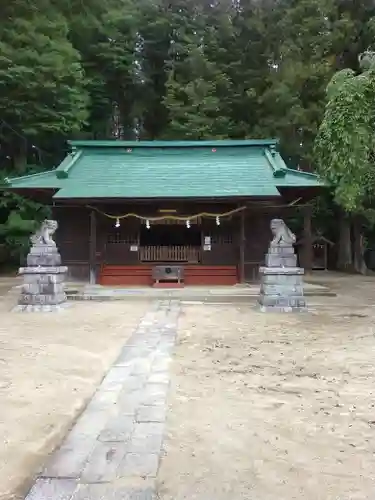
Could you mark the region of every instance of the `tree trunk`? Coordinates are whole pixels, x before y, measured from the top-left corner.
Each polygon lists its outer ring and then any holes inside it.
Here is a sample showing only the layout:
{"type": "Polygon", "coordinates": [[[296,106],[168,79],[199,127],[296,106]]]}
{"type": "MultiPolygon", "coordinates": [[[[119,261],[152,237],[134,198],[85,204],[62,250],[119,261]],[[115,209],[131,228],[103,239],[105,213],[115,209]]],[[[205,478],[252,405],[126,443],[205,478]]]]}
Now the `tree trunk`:
{"type": "Polygon", "coordinates": [[[26,141],[22,139],[18,139],[14,147],[13,154],[13,164],[16,174],[20,176],[24,174],[26,170],[27,164],[27,145],[26,141]]]}
{"type": "Polygon", "coordinates": [[[314,255],[313,254],[312,228],[312,207],[309,205],[304,208],[304,231],[303,229],[304,239],[303,251],[304,255],[304,266],[306,273],[311,273],[313,266],[314,255]]]}
{"type": "Polygon", "coordinates": [[[362,230],[362,225],[361,221],[359,217],[355,217],[353,221],[353,239],[354,267],[355,271],[361,274],[365,275],[368,271],[367,266],[364,259],[365,247],[364,240],[364,236],[362,230]]]}
{"type": "Polygon", "coordinates": [[[352,249],[351,242],[351,223],[350,218],[344,211],[340,210],[339,219],[339,239],[338,256],[337,269],[344,271],[352,271],[353,269],[352,249]]]}

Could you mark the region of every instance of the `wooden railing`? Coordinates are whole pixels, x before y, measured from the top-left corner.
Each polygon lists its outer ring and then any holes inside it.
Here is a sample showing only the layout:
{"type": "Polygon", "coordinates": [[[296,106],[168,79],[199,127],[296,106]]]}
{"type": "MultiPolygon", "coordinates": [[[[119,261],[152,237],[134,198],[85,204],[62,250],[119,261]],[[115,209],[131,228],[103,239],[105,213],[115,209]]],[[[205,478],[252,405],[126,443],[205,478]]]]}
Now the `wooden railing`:
{"type": "Polygon", "coordinates": [[[141,262],[179,262],[198,263],[200,255],[200,248],[188,246],[147,246],[139,248],[139,258],[141,262]]]}

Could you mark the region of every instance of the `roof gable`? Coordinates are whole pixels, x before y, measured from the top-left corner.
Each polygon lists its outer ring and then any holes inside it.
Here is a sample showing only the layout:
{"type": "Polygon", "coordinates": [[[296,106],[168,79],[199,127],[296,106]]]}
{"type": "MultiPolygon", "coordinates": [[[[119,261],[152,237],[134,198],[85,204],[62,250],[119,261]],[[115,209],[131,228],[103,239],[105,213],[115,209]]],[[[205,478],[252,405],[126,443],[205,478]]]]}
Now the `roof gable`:
{"type": "Polygon", "coordinates": [[[274,197],[280,196],[279,187],[309,187],[321,185],[317,176],[288,169],[276,149],[277,140],[259,141],[141,141],[137,142],[119,141],[71,141],[72,151],[64,160],[57,169],[41,174],[8,180],[11,189],[51,189],[55,191],[54,198],[63,199],[126,198],[130,199],[167,198],[197,198],[274,197]]]}

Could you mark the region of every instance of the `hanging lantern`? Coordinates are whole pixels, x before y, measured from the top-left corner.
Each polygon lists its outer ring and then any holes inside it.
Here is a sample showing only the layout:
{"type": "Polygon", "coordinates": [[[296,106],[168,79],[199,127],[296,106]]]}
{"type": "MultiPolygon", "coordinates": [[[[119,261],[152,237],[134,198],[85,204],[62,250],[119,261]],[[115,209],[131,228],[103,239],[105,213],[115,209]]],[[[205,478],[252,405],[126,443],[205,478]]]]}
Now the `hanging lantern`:
{"type": "Polygon", "coordinates": [[[116,228],[120,227],[120,222],[119,218],[116,218],[115,226],[116,228]]]}
{"type": "Polygon", "coordinates": [[[186,227],[189,228],[190,228],[190,221],[188,220],[186,220],[186,227]]]}
{"type": "Polygon", "coordinates": [[[149,229],[150,229],[150,224],[149,220],[146,220],[146,228],[149,229]]]}
{"type": "Polygon", "coordinates": [[[218,215],[216,218],[216,225],[219,226],[220,224],[220,219],[218,215]]]}

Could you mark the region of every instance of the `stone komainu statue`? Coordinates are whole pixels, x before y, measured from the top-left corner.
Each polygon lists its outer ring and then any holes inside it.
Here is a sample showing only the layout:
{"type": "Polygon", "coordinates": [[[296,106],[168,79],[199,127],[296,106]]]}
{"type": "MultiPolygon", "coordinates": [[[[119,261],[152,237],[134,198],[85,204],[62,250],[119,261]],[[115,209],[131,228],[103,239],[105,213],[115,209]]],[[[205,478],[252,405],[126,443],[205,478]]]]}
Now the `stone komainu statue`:
{"type": "Polygon", "coordinates": [[[61,258],[57,246],[52,237],[58,226],[57,221],[48,219],[43,221],[40,227],[31,238],[31,247],[27,256],[26,262],[26,266],[19,268],[19,274],[24,276],[24,281],[19,299],[18,304],[14,310],[21,311],[35,312],[60,310],[64,305],[67,299],[64,289],[64,281],[68,268],[61,265],[61,258]]]}
{"type": "Polygon", "coordinates": [[[261,283],[258,301],[261,311],[288,312],[305,310],[306,306],[306,302],[304,296],[304,287],[302,277],[305,271],[298,266],[294,246],[296,240],[295,236],[286,225],[282,219],[272,219],[270,226],[273,237],[265,257],[265,265],[259,268],[260,278],[261,283]]]}
{"type": "Polygon", "coordinates": [[[50,220],[46,219],[42,223],[40,228],[30,238],[32,245],[41,245],[56,246],[56,244],[52,237],[58,227],[58,223],[54,220],[50,220]]]}
{"type": "Polygon", "coordinates": [[[289,246],[293,245],[296,241],[296,237],[288,227],[282,219],[272,219],[270,227],[271,227],[271,231],[274,237],[271,242],[271,246],[289,246]]]}

